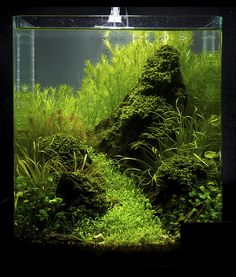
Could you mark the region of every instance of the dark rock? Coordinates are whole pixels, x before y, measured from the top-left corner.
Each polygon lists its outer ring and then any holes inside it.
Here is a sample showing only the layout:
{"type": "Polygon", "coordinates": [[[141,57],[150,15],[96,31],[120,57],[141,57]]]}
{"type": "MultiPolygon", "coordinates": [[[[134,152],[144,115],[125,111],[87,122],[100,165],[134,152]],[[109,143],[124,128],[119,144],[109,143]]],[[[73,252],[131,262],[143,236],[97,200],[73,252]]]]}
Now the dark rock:
{"type": "Polygon", "coordinates": [[[98,178],[92,177],[87,174],[80,172],[76,174],[72,173],[63,173],[58,183],[56,193],[57,196],[62,198],[67,207],[71,207],[72,206],[76,207],[81,210],[82,213],[89,216],[94,217],[103,213],[108,209],[109,205],[108,201],[107,201],[105,193],[105,189],[103,188],[102,179],[101,177],[98,178]]]}
{"type": "Polygon", "coordinates": [[[198,184],[207,180],[207,173],[208,169],[207,165],[202,162],[196,158],[192,155],[185,156],[176,154],[172,157],[162,163],[158,168],[155,174],[156,184],[156,195],[154,202],[160,206],[167,203],[171,199],[173,195],[181,196],[182,195],[186,195],[195,188],[198,184]]]}

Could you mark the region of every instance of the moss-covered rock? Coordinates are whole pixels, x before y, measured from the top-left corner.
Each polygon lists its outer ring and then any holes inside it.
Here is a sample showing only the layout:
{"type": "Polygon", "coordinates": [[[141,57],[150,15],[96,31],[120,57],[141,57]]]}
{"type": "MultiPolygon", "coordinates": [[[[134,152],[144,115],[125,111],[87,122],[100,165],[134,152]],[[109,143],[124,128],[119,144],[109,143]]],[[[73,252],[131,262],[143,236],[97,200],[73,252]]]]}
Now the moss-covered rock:
{"type": "Polygon", "coordinates": [[[66,208],[75,207],[80,211],[80,213],[86,216],[95,217],[104,213],[111,206],[106,197],[106,196],[102,181],[102,177],[91,177],[91,175],[81,172],[75,173],[77,174],[71,173],[63,173],[58,183],[56,193],[57,196],[62,198],[64,203],[66,204],[66,208]]]}
{"type": "Polygon", "coordinates": [[[192,155],[175,155],[162,163],[157,170],[154,177],[156,183],[155,190],[149,192],[150,198],[154,208],[164,227],[168,229],[173,234],[179,233],[180,229],[180,223],[185,222],[212,222],[220,220],[221,210],[222,205],[220,179],[214,177],[215,173],[218,172],[218,162],[210,162],[201,157],[201,160],[192,155]]]}
{"type": "Polygon", "coordinates": [[[165,45],[158,50],[148,59],[143,71],[142,75],[136,87],[128,94],[120,105],[114,112],[112,116],[99,123],[95,128],[95,133],[98,142],[95,147],[100,151],[107,153],[111,157],[118,155],[129,156],[141,159],[143,154],[131,147],[135,142],[148,139],[145,135],[150,127],[155,128],[163,129],[165,134],[170,135],[171,130],[176,122],[173,115],[175,112],[175,103],[177,98],[183,99],[177,102],[183,105],[186,99],[185,89],[179,67],[179,54],[177,50],[170,46],[165,45]]]}
{"type": "Polygon", "coordinates": [[[174,156],[163,162],[158,168],[155,174],[156,186],[156,195],[154,202],[159,205],[164,205],[170,200],[173,195],[181,196],[186,194],[199,184],[207,179],[208,166],[191,154],[186,156],[182,155],[174,155],[174,156]]]}
{"type": "Polygon", "coordinates": [[[84,161],[86,162],[85,167],[92,162],[90,158],[87,153],[86,145],[80,141],[80,140],[69,134],[61,133],[57,133],[40,139],[40,148],[43,152],[46,160],[51,159],[58,159],[64,166],[69,167],[73,166],[76,160],[78,169],[83,165],[84,161]],[[86,155],[86,160],[85,158],[86,155]]]}
{"type": "Polygon", "coordinates": [[[114,157],[115,155],[119,155],[131,157],[142,158],[138,152],[138,151],[131,147],[136,142],[142,140],[147,140],[144,133],[148,132],[148,128],[156,126],[154,127],[161,129],[165,128],[167,134],[171,131],[176,122],[174,119],[170,121],[170,113],[174,112],[172,107],[170,105],[166,104],[164,98],[153,96],[133,95],[128,98],[129,104],[121,106],[115,111],[114,116],[102,122],[96,127],[95,131],[99,142],[96,147],[100,151],[107,153],[110,157],[114,157]]]}
{"type": "Polygon", "coordinates": [[[156,51],[154,53],[151,57],[149,57],[145,66],[141,77],[138,86],[141,93],[145,95],[152,95],[161,96],[166,99],[166,102],[175,105],[175,100],[179,97],[182,104],[187,104],[185,103],[187,95],[185,87],[180,70],[179,59],[179,54],[178,50],[169,45],[165,45],[156,51]]]}

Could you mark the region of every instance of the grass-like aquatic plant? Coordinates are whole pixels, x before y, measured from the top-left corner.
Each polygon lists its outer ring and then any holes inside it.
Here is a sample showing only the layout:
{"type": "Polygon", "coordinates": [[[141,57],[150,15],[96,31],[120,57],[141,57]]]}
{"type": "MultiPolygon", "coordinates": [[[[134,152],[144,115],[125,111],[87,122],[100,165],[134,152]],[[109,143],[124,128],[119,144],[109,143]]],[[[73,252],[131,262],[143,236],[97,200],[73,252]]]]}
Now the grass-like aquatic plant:
{"type": "Polygon", "coordinates": [[[219,114],[221,111],[220,103],[221,99],[221,52],[203,52],[198,54],[194,53],[189,50],[185,49],[182,53],[180,57],[180,62],[182,75],[187,89],[188,97],[188,109],[190,113],[194,110],[194,106],[198,107],[199,111],[206,116],[210,116],[210,114],[219,114]]]}
{"type": "Polygon", "coordinates": [[[15,92],[15,111],[14,115],[15,121],[16,139],[27,140],[27,137],[31,141],[36,140],[40,137],[48,136],[55,133],[62,132],[74,135],[82,140],[86,141],[87,136],[85,127],[79,118],[78,105],[78,100],[73,89],[71,87],[64,85],[59,86],[56,88],[51,87],[42,89],[38,83],[35,87],[33,92],[21,93],[15,92]]]}
{"type": "Polygon", "coordinates": [[[40,149],[38,141],[33,141],[31,151],[30,153],[27,148],[23,146],[19,146],[16,154],[15,155],[15,176],[23,176],[30,186],[36,187],[43,190],[51,189],[51,184],[54,180],[55,177],[59,176],[61,172],[66,170],[63,164],[58,159],[48,160],[46,161],[44,158],[44,153],[40,149]]]}
{"type": "Polygon", "coordinates": [[[150,43],[149,38],[149,32],[138,31],[133,34],[132,41],[127,45],[118,45],[116,44],[112,45],[109,40],[109,36],[103,41],[109,54],[105,55],[102,55],[100,59],[96,64],[92,64],[90,61],[86,61],[84,71],[84,76],[81,89],[78,91],[78,95],[80,104],[81,118],[89,128],[93,128],[97,124],[103,119],[110,115],[121,102],[125,96],[137,83],[142,71],[142,69],[148,57],[152,52],[154,48],[154,43],[150,43]]]}

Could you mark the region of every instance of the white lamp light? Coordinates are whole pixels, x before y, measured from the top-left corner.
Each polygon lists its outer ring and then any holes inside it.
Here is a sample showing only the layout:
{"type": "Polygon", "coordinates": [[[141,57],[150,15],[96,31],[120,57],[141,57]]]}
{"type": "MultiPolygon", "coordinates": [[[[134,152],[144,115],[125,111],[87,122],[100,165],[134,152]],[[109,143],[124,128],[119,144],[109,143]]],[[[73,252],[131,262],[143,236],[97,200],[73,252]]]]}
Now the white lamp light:
{"type": "Polygon", "coordinates": [[[108,23],[122,23],[120,13],[120,8],[118,7],[112,7],[111,10],[110,17],[109,15],[108,23]]]}

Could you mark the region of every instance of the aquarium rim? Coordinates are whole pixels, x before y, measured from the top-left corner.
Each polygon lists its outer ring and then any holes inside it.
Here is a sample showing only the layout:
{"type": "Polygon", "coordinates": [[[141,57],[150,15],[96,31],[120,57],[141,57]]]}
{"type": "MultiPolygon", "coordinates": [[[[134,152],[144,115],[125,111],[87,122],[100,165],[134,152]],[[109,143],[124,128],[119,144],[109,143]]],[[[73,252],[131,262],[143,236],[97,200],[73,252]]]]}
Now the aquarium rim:
{"type": "Polygon", "coordinates": [[[113,26],[112,23],[108,23],[109,15],[58,15],[54,14],[50,15],[45,15],[41,14],[37,15],[22,15],[13,16],[13,24],[14,28],[19,29],[45,30],[49,29],[88,30],[110,29],[133,30],[222,30],[222,17],[218,15],[143,15],[121,15],[122,23],[113,26]]]}

